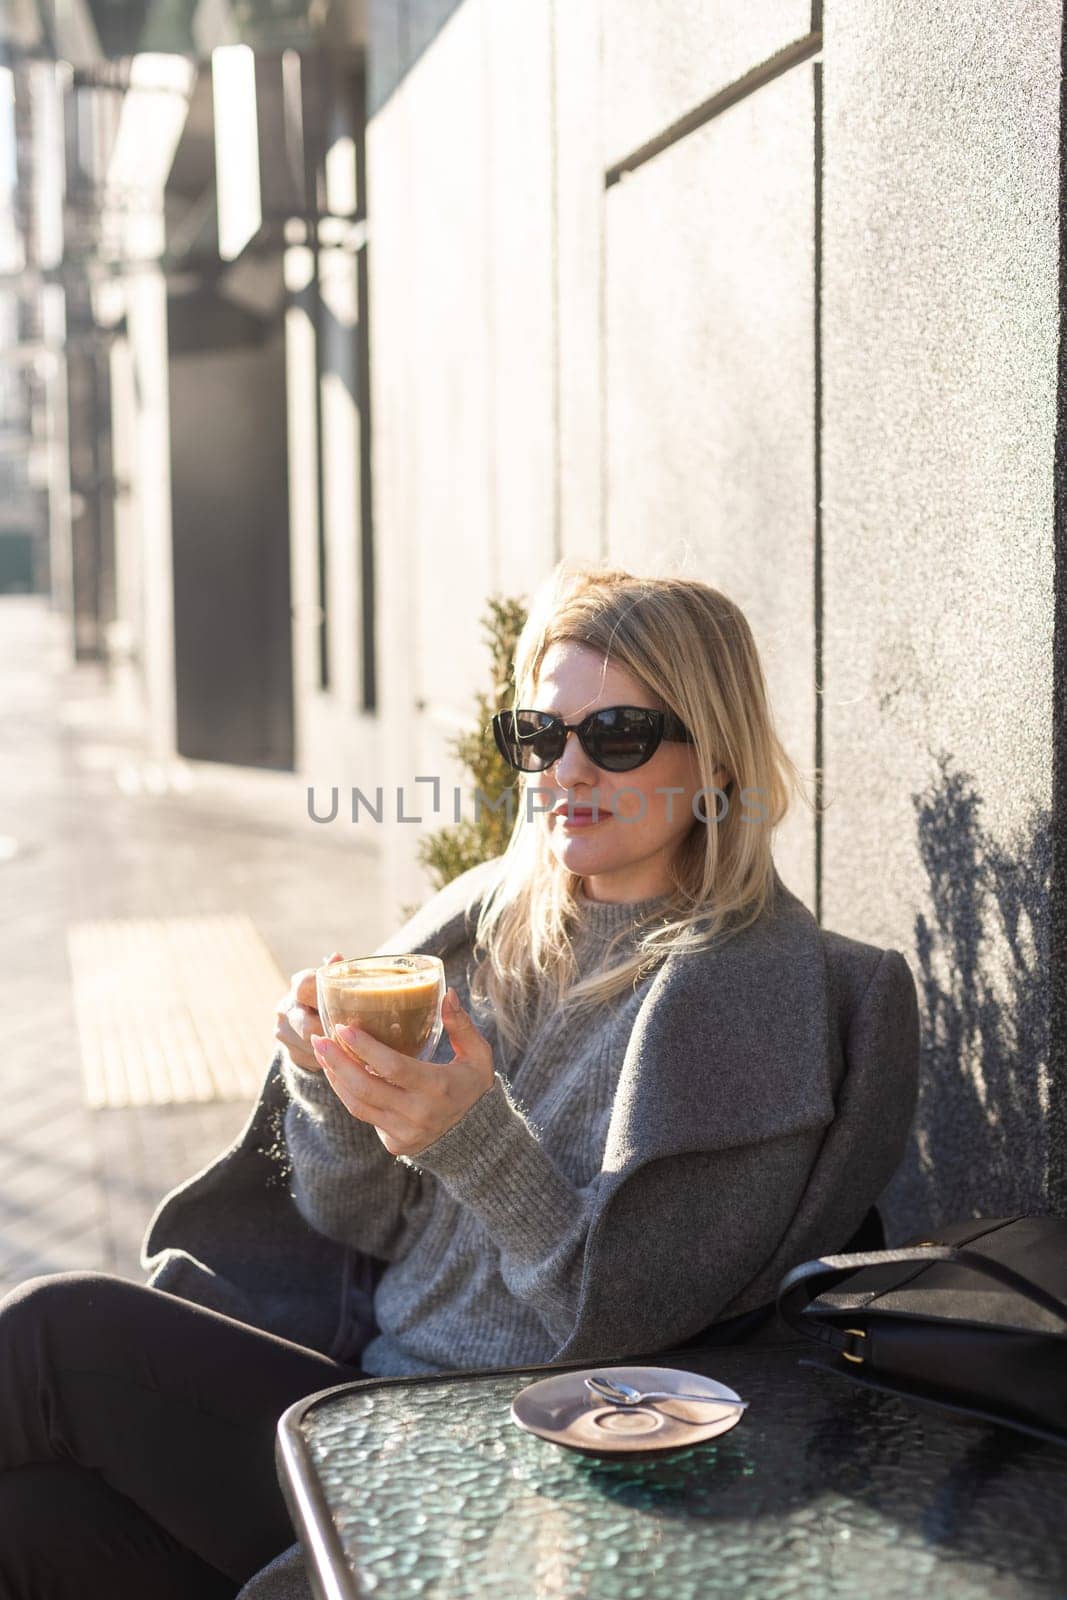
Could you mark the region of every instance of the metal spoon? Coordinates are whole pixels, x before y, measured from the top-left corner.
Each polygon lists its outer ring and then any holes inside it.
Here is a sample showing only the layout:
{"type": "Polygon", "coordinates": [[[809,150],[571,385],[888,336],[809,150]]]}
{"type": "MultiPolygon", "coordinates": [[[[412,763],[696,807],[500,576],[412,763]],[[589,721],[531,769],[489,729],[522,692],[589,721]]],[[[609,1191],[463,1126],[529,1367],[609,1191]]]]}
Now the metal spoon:
{"type": "Polygon", "coordinates": [[[688,1394],[675,1391],[651,1391],[643,1392],[625,1382],[598,1377],[584,1377],[583,1382],[588,1389],[599,1398],[620,1405],[634,1406],[650,1400],[675,1400],[729,1406],[744,1410],[748,1406],[748,1401],[727,1399],[707,1394],[688,1394]]]}

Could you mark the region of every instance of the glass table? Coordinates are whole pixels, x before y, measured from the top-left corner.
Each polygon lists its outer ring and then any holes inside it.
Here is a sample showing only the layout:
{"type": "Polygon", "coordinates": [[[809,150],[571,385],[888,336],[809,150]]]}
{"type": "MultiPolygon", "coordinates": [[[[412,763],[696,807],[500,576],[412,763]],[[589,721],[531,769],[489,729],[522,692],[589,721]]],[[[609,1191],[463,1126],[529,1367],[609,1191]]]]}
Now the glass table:
{"type": "Polygon", "coordinates": [[[1067,1595],[1067,1450],[996,1427],[951,1417],[841,1380],[799,1360],[812,1347],[802,1344],[739,1346],[645,1357],[646,1363],[703,1373],[727,1383],[750,1402],[739,1425],[718,1437],[657,1458],[590,1457],[530,1435],[509,1419],[510,1402],[522,1387],[555,1371],[597,1369],[589,1362],[404,1379],[368,1379],[305,1398],[286,1412],[277,1428],[279,1477],[319,1600],[380,1596],[392,1600],[701,1600],[721,1595],[754,1600],[908,1600],[928,1588],[957,1600],[1063,1600],[1067,1595]]]}

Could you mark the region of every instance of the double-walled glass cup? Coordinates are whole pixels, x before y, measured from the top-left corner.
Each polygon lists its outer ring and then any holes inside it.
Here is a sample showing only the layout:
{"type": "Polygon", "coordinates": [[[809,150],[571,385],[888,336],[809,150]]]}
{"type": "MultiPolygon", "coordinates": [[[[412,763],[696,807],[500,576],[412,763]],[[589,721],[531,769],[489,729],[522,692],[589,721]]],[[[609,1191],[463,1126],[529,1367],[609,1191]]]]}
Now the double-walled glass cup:
{"type": "Polygon", "coordinates": [[[337,1025],[357,1025],[374,1038],[412,1058],[426,1060],[432,1058],[443,1032],[442,1002],[447,987],[443,961],[436,956],[417,954],[364,956],[335,962],[316,970],[317,1007],[326,1033],[350,1053],[355,1053],[335,1037],[337,1025]]]}

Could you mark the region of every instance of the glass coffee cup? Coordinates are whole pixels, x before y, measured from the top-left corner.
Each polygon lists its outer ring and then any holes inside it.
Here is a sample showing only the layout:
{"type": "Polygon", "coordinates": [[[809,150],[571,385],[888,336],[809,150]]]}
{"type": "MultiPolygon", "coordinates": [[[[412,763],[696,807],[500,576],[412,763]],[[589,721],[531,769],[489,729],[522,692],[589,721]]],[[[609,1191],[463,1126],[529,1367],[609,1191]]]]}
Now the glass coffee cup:
{"type": "Polygon", "coordinates": [[[416,954],[366,956],[337,961],[316,970],[317,1005],[324,1031],[352,1054],[352,1048],[336,1038],[336,1027],[344,1024],[358,1026],[374,1038],[409,1057],[426,1060],[433,1056],[443,1032],[442,1002],[446,989],[444,962],[436,956],[416,954]]]}

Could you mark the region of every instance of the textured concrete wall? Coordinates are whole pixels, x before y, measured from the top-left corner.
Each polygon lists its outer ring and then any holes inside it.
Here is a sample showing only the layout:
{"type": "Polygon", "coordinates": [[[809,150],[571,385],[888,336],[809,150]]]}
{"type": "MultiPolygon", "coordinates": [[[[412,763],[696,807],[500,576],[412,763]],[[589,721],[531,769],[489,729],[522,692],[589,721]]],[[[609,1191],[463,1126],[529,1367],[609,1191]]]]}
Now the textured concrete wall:
{"type": "MultiPolygon", "coordinates": [[[[372,393],[378,586],[381,605],[379,677],[384,756],[381,776],[390,795],[404,785],[412,799],[404,814],[418,814],[416,775],[436,775],[455,781],[444,744],[483,669],[475,621],[494,567],[490,478],[492,447],[485,125],[484,20],[477,7],[462,6],[455,12],[373,120],[368,131],[368,194],[373,223],[370,266],[372,393]]],[[[401,902],[422,898],[414,845],[426,828],[398,822],[394,805],[384,836],[387,877],[401,902]]]]}
{"type": "MultiPolygon", "coordinates": [[[[386,782],[409,785],[413,811],[426,816],[426,826],[452,818],[451,789],[466,779],[450,752],[451,741],[469,726],[473,693],[485,685],[487,655],[480,624],[489,593],[529,593],[554,558],[558,533],[554,101],[552,28],[548,0],[523,6],[469,3],[445,15],[410,1],[400,39],[411,60],[369,125],[368,163],[373,229],[370,287],[377,555],[383,622],[379,657],[386,782]],[[413,786],[416,775],[439,775],[448,798],[440,817],[414,802],[430,790],[413,786]]],[[[427,830],[395,821],[386,855],[400,901],[422,898],[425,880],[415,861],[416,840],[427,830]]],[[[463,794],[464,815],[473,815],[472,796],[463,794]]],[[[382,20],[396,42],[394,16],[382,20]]]]}
{"type": "Polygon", "coordinates": [[[742,0],[627,0],[604,7],[603,57],[610,90],[606,98],[603,128],[605,164],[612,165],[669,127],[693,107],[738,81],[785,46],[809,32],[811,0],[761,0],[757,6],[742,0]]]}
{"type": "Polygon", "coordinates": [[[1060,5],[963,0],[947,10],[905,0],[891,7],[827,6],[825,22],[824,354],[825,728],[830,808],[824,829],[824,922],[905,951],[919,982],[925,1035],[919,1134],[889,1199],[893,1226],[909,1233],[947,1216],[1045,1208],[1046,1191],[1050,967],[1049,878],[1052,813],[1053,453],[1055,418],[1060,5]]]}
{"type": "MultiPolygon", "coordinates": [[[[794,760],[811,768],[814,754],[814,275],[813,68],[804,65],[758,91],[609,189],[607,201],[606,432],[608,548],[611,556],[634,568],[685,572],[723,589],[744,608],[760,646],[776,714],[794,760]]],[[[811,810],[798,806],[779,834],[777,853],[782,876],[807,903],[814,906],[814,830],[811,810]]]]}

